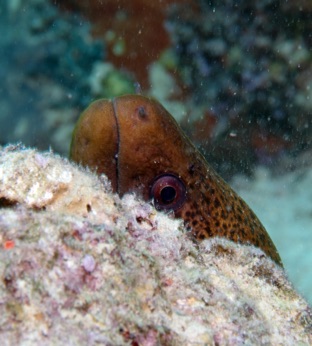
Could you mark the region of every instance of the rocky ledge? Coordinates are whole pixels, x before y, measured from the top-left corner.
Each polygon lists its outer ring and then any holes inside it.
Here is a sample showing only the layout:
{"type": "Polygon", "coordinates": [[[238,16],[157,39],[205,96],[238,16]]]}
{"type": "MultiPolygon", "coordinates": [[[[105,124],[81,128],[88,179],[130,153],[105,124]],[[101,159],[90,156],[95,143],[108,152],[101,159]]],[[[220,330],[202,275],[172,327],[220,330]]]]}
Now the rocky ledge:
{"type": "Polygon", "coordinates": [[[34,344],[55,345],[210,345],[312,345],[312,313],[306,302],[296,293],[286,277],[284,270],[275,264],[261,251],[252,246],[243,246],[218,238],[195,243],[181,222],[155,210],[151,204],[145,203],[132,194],[120,198],[111,192],[110,185],[105,176],[98,176],[54,154],[11,145],[0,150],[0,277],[0,337],[2,345],[30,345],[34,344]]]}

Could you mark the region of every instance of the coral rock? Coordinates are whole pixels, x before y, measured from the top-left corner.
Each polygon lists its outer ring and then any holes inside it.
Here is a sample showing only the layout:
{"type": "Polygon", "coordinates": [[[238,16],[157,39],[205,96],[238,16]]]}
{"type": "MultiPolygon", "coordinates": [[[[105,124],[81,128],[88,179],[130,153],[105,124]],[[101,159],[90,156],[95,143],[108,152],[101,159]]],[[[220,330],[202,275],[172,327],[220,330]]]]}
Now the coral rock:
{"type": "Polygon", "coordinates": [[[0,316],[0,336],[2,345],[32,344],[119,345],[228,345],[259,344],[308,345],[312,343],[311,311],[307,304],[294,290],[280,267],[276,265],[259,250],[251,246],[241,246],[223,239],[206,240],[199,244],[193,242],[179,220],[174,220],[131,195],[127,195],[121,200],[110,192],[107,179],[86,171],[51,153],[43,153],[18,147],[10,146],[0,150],[0,255],[1,295],[0,316]]]}
{"type": "Polygon", "coordinates": [[[139,83],[146,89],[148,85],[147,73],[148,67],[153,61],[158,59],[160,55],[170,44],[169,36],[165,28],[166,13],[170,5],[176,3],[181,3],[190,6],[192,1],[186,0],[173,0],[153,1],[137,0],[133,1],[121,0],[117,1],[108,0],[100,1],[94,0],[86,2],[82,1],[65,0],[56,2],[70,9],[78,9],[92,21],[94,25],[94,31],[97,37],[104,38],[108,51],[108,60],[114,62],[115,65],[121,68],[125,68],[134,73],[139,83]]]}

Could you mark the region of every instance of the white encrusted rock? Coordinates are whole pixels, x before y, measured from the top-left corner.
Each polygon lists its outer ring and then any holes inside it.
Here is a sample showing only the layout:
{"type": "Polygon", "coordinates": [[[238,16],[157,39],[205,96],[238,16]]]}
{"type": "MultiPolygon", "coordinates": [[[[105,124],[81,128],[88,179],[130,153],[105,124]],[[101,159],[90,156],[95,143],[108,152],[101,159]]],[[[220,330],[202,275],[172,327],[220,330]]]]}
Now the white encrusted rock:
{"type": "Polygon", "coordinates": [[[224,239],[214,239],[195,244],[179,220],[172,219],[132,195],[127,195],[121,200],[110,192],[107,180],[84,170],[55,155],[11,146],[0,151],[0,278],[0,345],[97,345],[293,345],[312,345],[311,311],[307,304],[294,290],[281,268],[273,263],[262,251],[251,246],[241,246],[224,239]]]}

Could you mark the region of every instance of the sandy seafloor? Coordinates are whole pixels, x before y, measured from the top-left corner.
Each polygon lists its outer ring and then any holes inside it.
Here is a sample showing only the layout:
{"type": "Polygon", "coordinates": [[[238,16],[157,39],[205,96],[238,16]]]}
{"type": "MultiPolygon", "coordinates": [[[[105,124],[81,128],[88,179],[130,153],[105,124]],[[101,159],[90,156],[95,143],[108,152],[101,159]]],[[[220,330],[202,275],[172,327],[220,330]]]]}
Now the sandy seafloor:
{"type": "Polygon", "coordinates": [[[312,188],[311,184],[312,180],[312,168],[307,168],[292,172],[279,177],[272,177],[270,171],[262,167],[257,169],[255,176],[253,180],[240,176],[235,178],[231,184],[237,192],[241,195],[254,211],[266,228],[274,242],[281,256],[285,269],[298,292],[302,294],[311,305],[312,303],[312,188]]]}

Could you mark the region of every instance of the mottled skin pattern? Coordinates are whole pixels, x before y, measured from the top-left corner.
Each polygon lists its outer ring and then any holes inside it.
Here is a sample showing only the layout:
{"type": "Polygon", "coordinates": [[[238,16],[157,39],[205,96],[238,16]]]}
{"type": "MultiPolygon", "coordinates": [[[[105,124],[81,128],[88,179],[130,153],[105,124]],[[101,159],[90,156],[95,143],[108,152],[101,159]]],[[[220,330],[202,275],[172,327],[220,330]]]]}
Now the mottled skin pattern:
{"type": "Polygon", "coordinates": [[[113,189],[121,196],[128,192],[135,192],[146,200],[150,200],[151,187],[156,177],[165,173],[172,174],[180,178],[186,188],[185,202],[179,209],[174,211],[176,217],[182,218],[198,240],[215,236],[224,237],[243,244],[252,244],[260,248],[276,262],[281,265],[281,259],[272,241],[260,221],[248,206],[231,188],[208,164],[203,157],[183,133],[171,115],[156,101],[137,95],[126,95],[112,100],[99,100],[91,104],[82,115],[75,129],[72,141],[70,156],[75,161],[93,168],[99,173],[105,173],[112,182],[113,189]]]}

